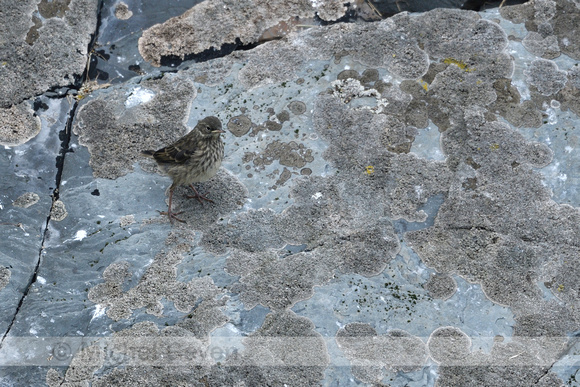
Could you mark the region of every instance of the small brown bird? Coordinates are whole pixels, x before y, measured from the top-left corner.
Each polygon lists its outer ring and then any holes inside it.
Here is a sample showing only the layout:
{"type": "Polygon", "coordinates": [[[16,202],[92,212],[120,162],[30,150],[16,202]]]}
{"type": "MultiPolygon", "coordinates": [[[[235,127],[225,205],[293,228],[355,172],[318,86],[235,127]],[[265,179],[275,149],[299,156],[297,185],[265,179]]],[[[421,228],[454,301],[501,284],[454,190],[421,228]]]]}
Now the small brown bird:
{"type": "Polygon", "coordinates": [[[213,201],[199,194],[192,183],[208,181],[217,173],[224,155],[224,144],[221,139],[222,127],[220,120],[216,117],[210,116],[199,121],[195,128],[173,144],[155,151],[147,150],[141,153],[146,156],[153,157],[161,168],[165,172],[172,178],[173,182],[170,187],[168,211],[160,214],[167,214],[171,222],[175,219],[183,223],[184,221],[175,216],[181,213],[172,213],[172,197],[174,189],[180,185],[189,185],[196,194],[187,198],[196,198],[203,204],[202,200],[213,201]]]}

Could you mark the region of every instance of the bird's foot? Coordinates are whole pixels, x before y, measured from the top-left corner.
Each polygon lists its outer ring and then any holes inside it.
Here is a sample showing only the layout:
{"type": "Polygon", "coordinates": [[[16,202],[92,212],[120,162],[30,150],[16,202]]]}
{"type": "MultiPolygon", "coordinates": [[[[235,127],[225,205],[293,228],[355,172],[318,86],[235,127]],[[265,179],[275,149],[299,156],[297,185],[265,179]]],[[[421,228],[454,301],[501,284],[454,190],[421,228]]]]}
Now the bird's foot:
{"type": "Polygon", "coordinates": [[[186,223],[185,221],[175,216],[184,212],[182,211],[176,213],[168,211],[159,211],[158,209],[158,212],[162,215],[168,215],[170,221],[172,224],[174,219],[180,222],[185,223],[186,223]]]}
{"type": "MultiPolygon", "coordinates": [[[[203,204],[203,200],[213,203],[215,202],[213,200],[208,198],[203,195],[199,194],[195,194],[197,195],[186,195],[186,197],[190,199],[194,198],[198,199],[199,202],[203,204]]],[[[206,194],[207,196],[207,193],[206,194]]]]}
{"type": "MultiPolygon", "coordinates": [[[[203,200],[213,203],[215,202],[211,199],[210,199],[203,195],[199,194],[199,192],[195,189],[193,185],[190,185],[190,186],[193,190],[195,193],[195,195],[186,195],[187,198],[194,198],[198,199],[199,202],[203,204],[203,200]]],[[[210,192],[206,192],[205,195],[206,195],[210,192]]]]}

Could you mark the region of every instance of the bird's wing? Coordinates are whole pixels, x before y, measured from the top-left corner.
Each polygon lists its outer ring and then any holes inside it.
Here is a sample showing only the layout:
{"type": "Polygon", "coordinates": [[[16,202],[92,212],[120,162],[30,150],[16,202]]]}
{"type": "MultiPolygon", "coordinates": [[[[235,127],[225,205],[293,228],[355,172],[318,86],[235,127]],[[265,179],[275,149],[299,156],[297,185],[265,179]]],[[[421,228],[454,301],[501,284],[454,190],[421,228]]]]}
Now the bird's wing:
{"type": "Polygon", "coordinates": [[[196,151],[197,147],[194,141],[188,141],[188,139],[184,138],[174,144],[161,149],[155,152],[153,156],[158,162],[163,163],[183,163],[187,161],[196,151]]]}

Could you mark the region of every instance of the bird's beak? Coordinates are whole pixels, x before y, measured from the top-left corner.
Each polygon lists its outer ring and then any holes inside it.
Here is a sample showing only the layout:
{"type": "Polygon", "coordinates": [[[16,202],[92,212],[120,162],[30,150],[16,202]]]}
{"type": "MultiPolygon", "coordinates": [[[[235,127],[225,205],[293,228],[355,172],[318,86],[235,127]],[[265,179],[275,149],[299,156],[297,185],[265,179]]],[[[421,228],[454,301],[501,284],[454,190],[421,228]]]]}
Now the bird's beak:
{"type": "Polygon", "coordinates": [[[220,129],[216,129],[218,130],[213,130],[212,133],[218,133],[222,134],[220,133],[225,133],[225,131],[220,129]]]}

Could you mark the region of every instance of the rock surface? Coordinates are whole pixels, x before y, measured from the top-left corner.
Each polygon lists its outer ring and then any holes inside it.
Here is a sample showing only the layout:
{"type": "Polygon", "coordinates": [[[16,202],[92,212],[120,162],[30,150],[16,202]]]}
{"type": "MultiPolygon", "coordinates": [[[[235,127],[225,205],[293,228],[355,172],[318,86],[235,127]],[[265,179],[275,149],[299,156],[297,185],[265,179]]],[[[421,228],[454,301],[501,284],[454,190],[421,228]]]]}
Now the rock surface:
{"type": "Polygon", "coordinates": [[[14,4],[17,28],[0,30],[2,39],[19,43],[24,57],[0,70],[30,81],[17,90],[6,84],[1,95],[0,222],[5,237],[0,241],[1,385],[151,385],[335,385],[449,386],[488,385],[531,386],[578,385],[577,344],[572,336],[580,330],[579,260],[580,240],[578,128],[580,79],[574,18],[580,18],[578,2],[541,0],[484,12],[438,9],[423,13],[402,13],[378,22],[299,26],[282,38],[201,62],[208,49],[235,43],[256,43],[265,31],[294,16],[336,20],[346,12],[341,2],[191,2],[168,9],[164,20],[148,19],[148,3],[104,1],[100,10],[99,49],[86,49],[97,24],[97,2],[69,1],[14,4]],[[176,188],[172,204],[186,223],[170,223],[164,214],[169,178],[139,152],[170,144],[210,114],[223,123],[226,156],[216,177],[196,187],[215,203],[187,199],[188,187],[176,188]],[[62,65],[41,61],[44,38],[68,58],[62,65]],[[74,83],[87,67],[100,80],[74,83]],[[75,33],[74,44],[62,43],[75,33]]]}

